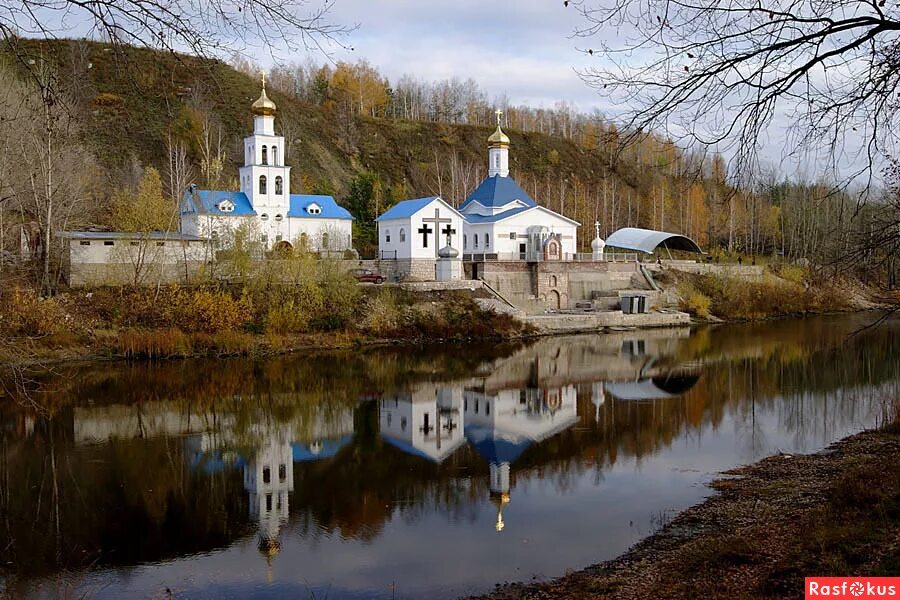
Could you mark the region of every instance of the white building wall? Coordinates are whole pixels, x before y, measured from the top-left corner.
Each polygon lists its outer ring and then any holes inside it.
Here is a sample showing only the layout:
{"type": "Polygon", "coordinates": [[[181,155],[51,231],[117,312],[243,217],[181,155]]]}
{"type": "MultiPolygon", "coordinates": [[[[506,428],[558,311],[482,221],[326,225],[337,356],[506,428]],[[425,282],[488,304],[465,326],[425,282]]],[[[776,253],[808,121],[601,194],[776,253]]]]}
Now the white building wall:
{"type": "Polygon", "coordinates": [[[527,227],[538,225],[550,228],[552,232],[562,235],[563,252],[568,255],[574,255],[577,250],[577,226],[549,211],[540,208],[533,210],[527,211],[497,222],[488,224],[465,224],[466,245],[464,252],[478,254],[482,253],[515,254],[520,253],[520,245],[527,242],[527,227]],[[485,234],[490,236],[490,246],[485,245],[485,234]],[[479,242],[475,248],[474,237],[477,233],[479,242]],[[515,239],[511,239],[510,233],[515,233],[515,239]]]}
{"type": "Polygon", "coordinates": [[[410,230],[411,230],[411,223],[410,219],[393,219],[395,220],[380,221],[378,223],[379,248],[382,253],[389,253],[385,257],[390,259],[395,251],[397,259],[407,259],[411,258],[412,254],[410,230]]]}

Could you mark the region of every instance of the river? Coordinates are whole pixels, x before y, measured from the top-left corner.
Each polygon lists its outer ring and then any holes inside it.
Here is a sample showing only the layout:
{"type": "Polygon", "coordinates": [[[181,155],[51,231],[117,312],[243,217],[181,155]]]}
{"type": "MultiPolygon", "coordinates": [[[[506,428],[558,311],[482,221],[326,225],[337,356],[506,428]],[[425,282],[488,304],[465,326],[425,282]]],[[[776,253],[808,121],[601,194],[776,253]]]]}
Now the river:
{"type": "Polygon", "coordinates": [[[45,377],[32,405],[8,402],[0,408],[0,591],[17,598],[439,598],[491,590],[496,583],[550,578],[615,556],[712,492],[704,485],[724,470],[776,453],[811,452],[881,421],[886,403],[900,395],[900,319],[854,334],[876,315],[860,314],[763,323],[554,337],[523,343],[389,347],[295,355],[263,360],[235,359],[143,364],[108,363],[59,367],[45,377]]]}

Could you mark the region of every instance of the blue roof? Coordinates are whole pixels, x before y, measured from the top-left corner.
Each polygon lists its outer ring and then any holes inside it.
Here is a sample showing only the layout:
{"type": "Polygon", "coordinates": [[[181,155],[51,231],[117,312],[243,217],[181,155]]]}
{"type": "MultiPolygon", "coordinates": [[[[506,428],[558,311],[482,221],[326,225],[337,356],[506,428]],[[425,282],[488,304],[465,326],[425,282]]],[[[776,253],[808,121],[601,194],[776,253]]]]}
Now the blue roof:
{"type": "Polygon", "coordinates": [[[353,435],[347,435],[338,439],[323,440],[321,443],[321,449],[317,452],[313,452],[309,444],[299,443],[291,443],[292,449],[293,462],[308,462],[330,458],[334,456],[345,446],[352,440],[353,435]]]}
{"type": "Polygon", "coordinates": [[[526,206],[524,207],[518,207],[493,215],[465,214],[465,220],[469,223],[474,224],[493,223],[513,216],[532,209],[532,206],[526,206]]]}
{"type": "Polygon", "coordinates": [[[325,195],[302,195],[292,194],[290,197],[290,205],[287,217],[304,218],[354,219],[351,213],[337,204],[333,197],[325,195]],[[307,209],[313,202],[321,208],[321,212],[317,214],[310,214],[307,209]]]}
{"type": "Polygon", "coordinates": [[[465,434],[470,443],[483,458],[490,463],[514,463],[527,448],[531,446],[534,441],[530,438],[522,436],[512,439],[497,436],[493,429],[475,425],[465,426],[465,434]]]}
{"type": "Polygon", "coordinates": [[[460,208],[463,209],[472,202],[477,202],[483,206],[494,208],[502,207],[518,199],[531,208],[538,205],[518,184],[512,177],[502,177],[498,175],[485,179],[468,197],[460,208]]]}
{"type": "Polygon", "coordinates": [[[375,221],[408,218],[435,200],[440,198],[436,196],[422,198],[402,201],[396,204],[381,215],[375,221]]]}
{"type": "Polygon", "coordinates": [[[182,214],[196,211],[205,214],[228,216],[255,216],[256,214],[246,194],[242,192],[207,190],[197,190],[192,195],[189,190],[185,192],[185,202],[182,208],[182,214]],[[232,212],[222,212],[218,207],[223,200],[229,200],[236,206],[232,212]],[[188,202],[193,210],[188,209],[188,202]]]}

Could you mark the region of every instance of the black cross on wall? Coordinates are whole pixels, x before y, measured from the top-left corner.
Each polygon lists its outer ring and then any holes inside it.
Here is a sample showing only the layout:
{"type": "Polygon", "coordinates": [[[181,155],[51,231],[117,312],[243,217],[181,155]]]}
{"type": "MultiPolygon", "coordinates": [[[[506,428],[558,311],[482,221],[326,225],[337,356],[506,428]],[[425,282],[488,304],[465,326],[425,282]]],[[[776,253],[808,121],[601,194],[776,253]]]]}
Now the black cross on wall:
{"type": "Polygon", "coordinates": [[[426,248],[428,247],[428,241],[429,235],[434,231],[427,224],[423,224],[421,228],[418,229],[418,233],[423,234],[423,247],[426,248]]]}
{"type": "Polygon", "coordinates": [[[447,246],[452,246],[452,235],[456,234],[456,229],[452,228],[450,224],[447,224],[441,232],[442,234],[446,236],[446,240],[447,246]]]}

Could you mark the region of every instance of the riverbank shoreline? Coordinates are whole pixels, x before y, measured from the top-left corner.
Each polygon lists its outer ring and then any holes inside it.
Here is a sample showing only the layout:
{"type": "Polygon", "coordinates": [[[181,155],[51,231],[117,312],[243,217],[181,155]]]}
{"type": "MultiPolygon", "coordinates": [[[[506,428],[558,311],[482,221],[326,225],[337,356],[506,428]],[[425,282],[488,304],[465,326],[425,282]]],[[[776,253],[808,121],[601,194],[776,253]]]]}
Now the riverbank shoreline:
{"type": "Polygon", "coordinates": [[[716,492],[705,501],[680,513],[667,525],[619,557],[548,582],[498,585],[495,591],[469,600],[515,600],[607,598],[802,598],[805,575],[853,576],[897,576],[900,571],[900,419],[896,403],[889,417],[895,419],[890,426],[849,436],[816,453],[804,455],[780,454],[725,472],[709,486],[716,492]]]}
{"type": "MultiPolygon", "coordinates": [[[[382,347],[414,347],[425,344],[494,342],[515,343],[544,338],[577,334],[601,334],[613,331],[662,329],[676,327],[715,326],[753,322],[765,322],[824,315],[842,315],[890,310],[890,305],[881,307],[796,315],[777,315],[756,319],[725,319],[692,317],[688,320],[659,323],[651,320],[644,324],[631,324],[623,326],[594,325],[557,329],[538,328],[525,333],[476,337],[462,334],[447,338],[427,338],[423,337],[403,338],[375,337],[356,332],[319,332],[274,338],[257,334],[245,334],[243,346],[233,351],[211,348],[168,356],[136,357],[110,351],[109,341],[122,334],[123,330],[98,330],[91,333],[93,344],[53,345],[40,338],[10,339],[0,353],[0,362],[11,368],[26,370],[39,370],[58,366],[86,363],[159,360],[183,360],[209,358],[236,358],[240,357],[263,358],[317,351],[338,351],[358,348],[375,349],[382,347]]],[[[196,336],[201,341],[209,336],[196,336]]]]}

